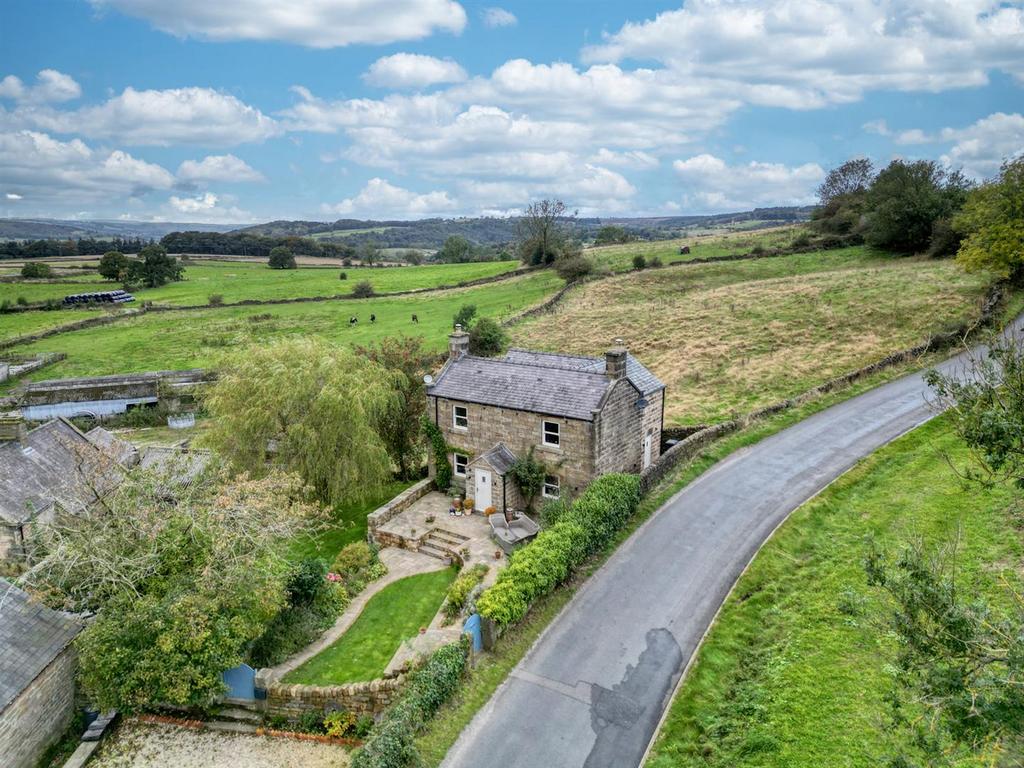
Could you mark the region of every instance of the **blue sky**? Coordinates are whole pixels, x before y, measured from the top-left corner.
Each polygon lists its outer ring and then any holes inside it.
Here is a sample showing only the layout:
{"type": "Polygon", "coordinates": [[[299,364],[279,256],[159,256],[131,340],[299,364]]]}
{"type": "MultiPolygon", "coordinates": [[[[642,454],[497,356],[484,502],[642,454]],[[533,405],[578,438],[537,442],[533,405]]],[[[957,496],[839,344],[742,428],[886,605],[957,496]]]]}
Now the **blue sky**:
{"type": "Polygon", "coordinates": [[[826,170],[853,156],[867,155],[880,165],[895,157],[934,158],[979,180],[995,173],[1002,159],[1024,150],[1024,6],[985,0],[781,0],[661,2],[463,2],[444,0],[5,0],[0,11],[0,215],[246,222],[282,218],[406,218],[513,213],[533,199],[555,195],[587,215],[661,215],[715,212],[810,202],[826,170]]]}

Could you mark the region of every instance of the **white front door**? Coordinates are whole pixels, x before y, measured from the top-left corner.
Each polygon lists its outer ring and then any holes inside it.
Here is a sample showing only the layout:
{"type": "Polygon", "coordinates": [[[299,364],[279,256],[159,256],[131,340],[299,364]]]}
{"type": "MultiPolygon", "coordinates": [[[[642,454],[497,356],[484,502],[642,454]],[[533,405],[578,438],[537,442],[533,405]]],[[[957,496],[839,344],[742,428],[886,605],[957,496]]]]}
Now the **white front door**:
{"type": "Polygon", "coordinates": [[[485,510],[492,505],[492,476],[489,470],[478,468],[475,473],[475,508],[481,510],[485,510]]]}
{"type": "Polygon", "coordinates": [[[644,437],[643,444],[643,450],[642,469],[647,469],[651,462],[652,442],[652,436],[649,434],[644,437]]]}

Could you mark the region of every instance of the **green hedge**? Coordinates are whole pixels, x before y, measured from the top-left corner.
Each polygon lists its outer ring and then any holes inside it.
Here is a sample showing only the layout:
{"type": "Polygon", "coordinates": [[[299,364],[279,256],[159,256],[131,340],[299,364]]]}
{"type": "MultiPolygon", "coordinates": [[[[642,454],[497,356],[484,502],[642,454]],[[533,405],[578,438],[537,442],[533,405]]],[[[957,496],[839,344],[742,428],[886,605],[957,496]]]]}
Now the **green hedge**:
{"type": "Polygon", "coordinates": [[[501,572],[495,584],[480,595],[476,605],[480,614],[504,627],[522,619],[533,601],[552,590],[563,581],[590,555],[604,547],[634,513],[640,501],[640,479],[637,475],[611,474],[594,481],[553,526],[541,532],[534,541],[514,553],[509,566],[501,572]]]}
{"type": "Polygon", "coordinates": [[[411,676],[401,700],[387,712],[381,721],[373,728],[370,737],[353,758],[352,768],[403,768],[421,763],[414,742],[416,733],[456,691],[466,667],[469,642],[464,638],[460,642],[443,646],[433,653],[422,667],[411,676]]]}

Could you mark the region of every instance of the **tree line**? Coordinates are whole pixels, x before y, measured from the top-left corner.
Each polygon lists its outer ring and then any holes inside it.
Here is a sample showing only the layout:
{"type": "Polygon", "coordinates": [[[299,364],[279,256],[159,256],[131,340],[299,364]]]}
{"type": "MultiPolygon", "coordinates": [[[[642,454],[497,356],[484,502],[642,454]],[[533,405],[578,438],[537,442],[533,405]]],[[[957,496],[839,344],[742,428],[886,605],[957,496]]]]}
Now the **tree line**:
{"type": "Polygon", "coordinates": [[[112,250],[124,253],[139,253],[145,246],[153,244],[155,240],[135,237],[129,238],[97,239],[93,238],[65,239],[44,239],[20,241],[8,240],[0,245],[0,259],[11,259],[53,257],[85,255],[101,255],[112,250]]]}

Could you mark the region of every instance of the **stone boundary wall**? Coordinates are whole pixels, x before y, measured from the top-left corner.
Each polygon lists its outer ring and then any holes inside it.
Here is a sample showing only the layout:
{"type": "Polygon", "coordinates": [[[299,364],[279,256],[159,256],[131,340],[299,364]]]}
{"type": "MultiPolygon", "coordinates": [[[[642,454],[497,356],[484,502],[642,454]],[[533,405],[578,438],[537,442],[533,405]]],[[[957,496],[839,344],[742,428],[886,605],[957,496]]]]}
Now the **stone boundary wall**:
{"type": "Polygon", "coordinates": [[[529,318],[550,312],[561,302],[570,289],[581,284],[585,281],[574,281],[564,286],[550,298],[540,304],[525,310],[501,322],[502,327],[511,327],[529,318]]]}
{"type": "Polygon", "coordinates": [[[334,686],[320,686],[274,683],[267,688],[265,713],[285,717],[296,721],[305,712],[325,713],[336,710],[345,710],[360,716],[366,715],[376,718],[397,701],[408,676],[403,671],[396,674],[371,681],[334,686]]]}
{"type": "Polygon", "coordinates": [[[147,307],[123,313],[93,317],[58,326],[35,333],[0,341],[0,351],[16,346],[33,342],[62,333],[110,324],[128,318],[141,316],[147,312],[147,307]]]}
{"type": "Polygon", "coordinates": [[[408,508],[415,502],[430,492],[433,481],[431,478],[424,478],[402,492],[367,516],[368,529],[371,536],[375,536],[377,529],[408,508]]]}
{"type": "Polygon", "coordinates": [[[825,382],[794,397],[758,409],[744,416],[704,428],[692,433],[663,453],[641,476],[641,490],[644,494],[657,484],[680,462],[693,458],[710,443],[761,419],[784,411],[821,395],[846,386],[877,372],[919,357],[928,352],[944,349],[966,341],[980,330],[992,324],[1005,296],[1005,284],[997,283],[990,288],[983,302],[981,314],[976,321],[963,323],[951,331],[937,333],[921,344],[891,354],[873,363],[825,382]]]}

